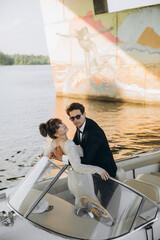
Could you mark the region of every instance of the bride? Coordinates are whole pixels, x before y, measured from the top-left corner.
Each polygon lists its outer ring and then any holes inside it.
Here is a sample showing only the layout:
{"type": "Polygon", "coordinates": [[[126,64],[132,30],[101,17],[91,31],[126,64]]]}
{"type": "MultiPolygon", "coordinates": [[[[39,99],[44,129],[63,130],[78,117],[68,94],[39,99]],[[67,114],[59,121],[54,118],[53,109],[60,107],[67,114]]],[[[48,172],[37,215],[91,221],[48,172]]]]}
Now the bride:
{"type": "Polygon", "coordinates": [[[82,164],[81,165],[81,161],[80,157],[83,157],[83,151],[81,147],[75,144],[72,140],[68,139],[67,135],[68,129],[67,127],[60,119],[56,118],[51,118],[51,119],[46,122],[47,123],[42,123],[39,125],[39,129],[42,136],[46,137],[48,136],[52,139],[53,139],[50,147],[46,150],[45,155],[50,159],[55,148],[61,148],[64,155],[67,155],[71,166],[70,170],[68,174],[68,185],[69,189],[73,194],[75,197],[75,205],[79,207],[81,206],[80,199],[81,196],[85,195],[99,202],[95,194],[93,181],[92,174],[96,173],[100,175],[103,180],[107,180],[108,178],[108,173],[103,169],[97,166],[82,164]]]}

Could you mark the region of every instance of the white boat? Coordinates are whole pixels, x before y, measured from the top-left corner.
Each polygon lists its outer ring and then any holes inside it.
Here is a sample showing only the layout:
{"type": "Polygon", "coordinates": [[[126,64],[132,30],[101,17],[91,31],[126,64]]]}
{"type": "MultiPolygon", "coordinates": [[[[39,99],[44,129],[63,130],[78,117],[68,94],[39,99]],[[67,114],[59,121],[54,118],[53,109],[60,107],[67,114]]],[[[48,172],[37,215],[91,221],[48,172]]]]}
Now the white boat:
{"type": "Polygon", "coordinates": [[[97,195],[99,203],[85,195],[81,196],[82,207],[75,206],[75,198],[68,188],[68,170],[71,165],[65,165],[61,162],[57,160],[51,161],[46,157],[42,157],[41,159],[28,174],[16,189],[12,190],[12,192],[9,196],[6,190],[7,198],[3,197],[4,192],[1,192],[0,207],[0,217],[1,221],[0,228],[0,240],[17,240],[21,239],[26,240],[34,238],[39,240],[43,239],[47,240],[54,239],[106,239],[133,240],[137,239],[146,240],[152,239],[156,240],[160,240],[160,175],[159,171],[160,157],[160,146],[124,159],[117,160],[118,169],[116,179],[111,178],[108,180],[113,187],[111,192],[106,191],[106,199],[109,200],[106,208],[101,205],[100,193],[97,195]],[[54,207],[50,211],[46,211],[45,203],[54,207]],[[41,204],[41,208],[37,207],[41,204]],[[6,202],[9,208],[6,207],[6,202]]]}

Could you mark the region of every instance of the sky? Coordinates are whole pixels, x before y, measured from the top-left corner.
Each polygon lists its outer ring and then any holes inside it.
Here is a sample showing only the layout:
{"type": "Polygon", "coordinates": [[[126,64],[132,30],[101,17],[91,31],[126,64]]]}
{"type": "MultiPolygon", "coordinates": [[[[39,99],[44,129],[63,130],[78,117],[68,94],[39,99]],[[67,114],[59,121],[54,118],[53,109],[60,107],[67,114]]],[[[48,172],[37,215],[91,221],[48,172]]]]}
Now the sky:
{"type": "Polygon", "coordinates": [[[40,4],[40,0],[0,0],[0,51],[6,54],[13,54],[17,53],[21,54],[48,55],[48,51],[45,36],[40,4]]]}

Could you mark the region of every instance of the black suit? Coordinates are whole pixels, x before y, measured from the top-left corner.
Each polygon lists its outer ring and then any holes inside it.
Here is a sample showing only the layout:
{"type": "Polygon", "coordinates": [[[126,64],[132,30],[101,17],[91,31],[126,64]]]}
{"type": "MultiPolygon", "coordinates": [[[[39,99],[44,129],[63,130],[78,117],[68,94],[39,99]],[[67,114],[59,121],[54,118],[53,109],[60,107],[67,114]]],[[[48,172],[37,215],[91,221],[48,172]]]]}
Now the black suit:
{"type": "MultiPolygon", "coordinates": [[[[116,175],[117,167],[116,165],[106,137],[104,131],[99,127],[97,123],[92,120],[93,119],[86,118],[86,124],[83,133],[82,140],[80,143],[79,131],[77,128],[73,141],[78,145],[80,144],[83,149],[84,155],[85,156],[81,158],[81,163],[86,164],[98,166],[104,169],[108,172],[111,177],[115,177],[116,175]]],[[[95,193],[98,194],[98,189],[100,192],[101,198],[101,202],[102,206],[106,208],[113,194],[116,187],[113,181],[110,180],[106,181],[102,180],[102,179],[98,174],[94,174],[93,179],[95,187],[95,193]]]]}
{"type": "Polygon", "coordinates": [[[104,131],[99,127],[97,123],[92,120],[93,119],[86,118],[86,124],[83,132],[82,143],[81,141],[80,143],[78,129],[76,132],[73,141],[78,145],[80,144],[83,149],[84,155],[83,159],[82,157],[81,159],[81,163],[85,164],[94,165],[98,166],[104,169],[108,172],[110,176],[115,177],[117,168],[111,151],[106,137],[104,131]]]}

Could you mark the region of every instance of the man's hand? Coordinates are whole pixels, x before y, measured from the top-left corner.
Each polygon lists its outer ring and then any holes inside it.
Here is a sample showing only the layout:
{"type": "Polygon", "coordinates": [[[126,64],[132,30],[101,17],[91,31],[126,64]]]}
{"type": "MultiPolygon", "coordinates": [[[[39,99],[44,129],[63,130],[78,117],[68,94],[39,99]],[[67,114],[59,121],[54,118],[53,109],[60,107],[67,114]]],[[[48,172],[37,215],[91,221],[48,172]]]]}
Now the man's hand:
{"type": "Polygon", "coordinates": [[[57,158],[61,160],[62,160],[62,156],[63,154],[62,150],[60,146],[59,146],[55,147],[55,148],[53,152],[51,152],[50,157],[52,159],[56,157],[57,158]]]}
{"type": "Polygon", "coordinates": [[[106,181],[106,179],[107,181],[110,176],[107,171],[105,171],[101,174],[101,178],[106,181]]]}

